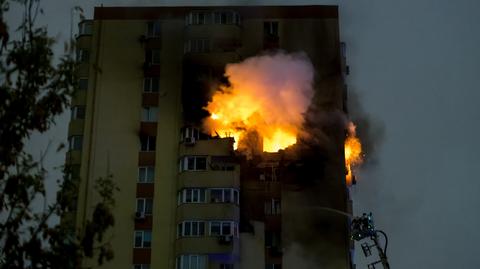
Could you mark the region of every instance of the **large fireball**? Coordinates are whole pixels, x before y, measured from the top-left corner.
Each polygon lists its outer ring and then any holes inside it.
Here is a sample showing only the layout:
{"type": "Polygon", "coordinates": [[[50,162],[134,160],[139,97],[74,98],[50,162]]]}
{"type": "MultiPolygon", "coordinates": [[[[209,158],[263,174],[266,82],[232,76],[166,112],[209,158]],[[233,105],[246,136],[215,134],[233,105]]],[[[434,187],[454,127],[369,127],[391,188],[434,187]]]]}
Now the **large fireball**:
{"type": "Polygon", "coordinates": [[[205,130],[213,135],[217,134],[223,137],[235,137],[235,148],[240,147],[251,133],[257,134],[264,152],[276,152],[296,143],[296,139],[304,119],[303,115],[306,111],[313,95],[313,83],[314,69],[308,58],[303,54],[280,54],[268,55],[249,58],[240,63],[227,65],[225,75],[228,79],[230,86],[223,86],[215,92],[211,100],[205,108],[209,111],[211,116],[204,121],[205,130]]]}

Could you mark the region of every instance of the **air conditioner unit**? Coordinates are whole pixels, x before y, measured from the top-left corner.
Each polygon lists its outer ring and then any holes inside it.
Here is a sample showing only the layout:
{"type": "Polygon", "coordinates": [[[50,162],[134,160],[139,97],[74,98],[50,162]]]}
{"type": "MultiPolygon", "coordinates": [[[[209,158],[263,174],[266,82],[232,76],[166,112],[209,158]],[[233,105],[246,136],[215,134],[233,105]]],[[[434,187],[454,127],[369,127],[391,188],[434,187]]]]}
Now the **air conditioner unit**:
{"type": "Polygon", "coordinates": [[[186,146],[187,145],[191,146],[195,144],[196,142],[196,141],[195,137],[185,137],[185,138],[184,142],[186,146]]]}
{"type": "Polygon", "coordinates": [[[140,220],[146,219],[145,218],[145,213],[143,212],[136,212],[135,215],[135,219],[140,220]]]}

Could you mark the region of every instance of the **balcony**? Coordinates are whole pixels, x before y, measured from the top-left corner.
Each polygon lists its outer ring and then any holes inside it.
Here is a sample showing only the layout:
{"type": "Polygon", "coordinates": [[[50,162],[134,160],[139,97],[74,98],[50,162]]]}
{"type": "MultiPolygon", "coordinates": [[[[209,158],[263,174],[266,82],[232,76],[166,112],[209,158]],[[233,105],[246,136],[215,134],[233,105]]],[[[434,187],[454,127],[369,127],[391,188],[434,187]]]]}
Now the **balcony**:
{"type": "Polygon", "coordinates": [[[239,171],[185,171],[180,173],[178,177],[179,182],[178,186],[178,190],[185,188],[223,188],[228,187],[235,188],[239,188],[240,184],[240,175],[239,171]]]}
{"type": "Polygon", "coordinates": [[[239,248],[239,239],[234,237],[230,238],[233,240],[227,244],[223,242],[220,236],[209,236],[207,235],[202,237],[185,237],[177,239],[175,246],[176,254],[191,253],[207,254],[214,253],[219,253],[238,252],[239,248]]]}
{"type": "Polygon", "coordinates": [[[179,151],[180,156],[195,155],[223,156],[228,156],[233,155],[233,138],[223,138],[220,139],[196,140],[194,144],[188,144],[188,145],[184,143],[180,148],[180,153],[179,151]]]}
{"type": "Polygon", "coordinates": [[[239,221],[240,215],[239,206],[235,204],[231,203],[192,203],[188,204],[182,204],[178,206],[177,211],[177,222],[187,219],[209,219],[230,220],[234,220],[239,221]]]}

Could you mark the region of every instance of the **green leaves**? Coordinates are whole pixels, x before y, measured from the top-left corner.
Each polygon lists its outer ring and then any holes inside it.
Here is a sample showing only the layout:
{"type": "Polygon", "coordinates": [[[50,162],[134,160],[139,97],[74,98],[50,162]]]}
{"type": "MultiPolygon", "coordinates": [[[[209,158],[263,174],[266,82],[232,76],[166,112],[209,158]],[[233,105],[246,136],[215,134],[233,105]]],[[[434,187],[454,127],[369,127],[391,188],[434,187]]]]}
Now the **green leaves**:
{"type": "MultiPolygon", "coordinates": [[[[52,48],[55,40],[47,34],[47,28],[34,26],[37,13],[41,13],[40,0],[0,0],[0,210],[5,216],[0,217],[0,269],[7,268],[79,268],[83,257],[96,257],[99,264],[113,258],[113,253],[105,235],[114,224],[114,218],[111,212],[115,202],[113,196],[117,189],[110,175],[97,181],[95,187],[101,199],[94,209],[91,218],[81,227],[77,227],[76,214],[79,184],[78,171],[72,167],[65,167],[63,180],[58,180],[59,188],[55,201],[47,205],[45,183],[47,172],[42,165],[42,160],[36,161],[24,150],[24,143],[33,132],[45,132],[55,123],[54,119],[68,108],[76,83],[75,70],[76,62],[71,55],[73,44],[69,44],[65,55],[55,58],[52,48]],[[19,39],[11,40],[10,28],[4,20],[4,13],[8,11],[10,1],[15,1],[24,7],[23,20],[17,30],[20,34],[19,39]],[[53,216],[61,218],[60,222],[55,224],[51,222],[53,216]],[[43,202],[43,207],[37,206],[43,202]]],[[[59,154],[64,145],[60,145],[55,154],[59,154]]]]}

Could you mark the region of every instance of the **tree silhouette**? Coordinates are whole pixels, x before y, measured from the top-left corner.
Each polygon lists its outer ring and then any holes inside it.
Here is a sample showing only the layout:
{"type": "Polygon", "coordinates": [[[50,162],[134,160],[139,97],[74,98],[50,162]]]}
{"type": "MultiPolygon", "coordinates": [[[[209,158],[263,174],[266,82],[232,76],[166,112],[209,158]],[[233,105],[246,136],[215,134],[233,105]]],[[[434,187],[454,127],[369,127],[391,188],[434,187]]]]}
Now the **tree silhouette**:
{"type": "Polygon", "coordinates": [[[43,210],[34,209],[34,205],[46,197],[45,183],[47,171],[42,165],[42,158],[37,162],[25,150],[25,142],[34,131],[43,133],[54,124],[54,118],[69,107],[69,102],[76,85],[75,71],[76,63],[72,56],[73,42],[68,45],[64,54],[54,63],[54,54],[52,50],[55,40],[48,36],[47,28],[34,25],[37,15],[43,13],[39,0],[0,0],[0,268],[79,268],[83,258],[96,258],[99,264],[114,257],[110,245],[104,238],[105,232],[115,223],[111,210],[114,205],[113,195],[116,190],[111,175],[98,179],[95,188],[101,198],[95,206],[92,214],[80,233],[75,230],[75,214],[79,180],[72,168],[65,165],[63,179],[58,181],[59,187],[55,201],[45,206],[43,210]],[[24,10],[20,26],[16,30],[19,37],[13,40],[9,34],[9,26],[4,17],[12,2],[20,4],[24,10]],[[52,224],[48,221],[54,216],[59,216],[62,220],[57,224],[52,224]]]}

